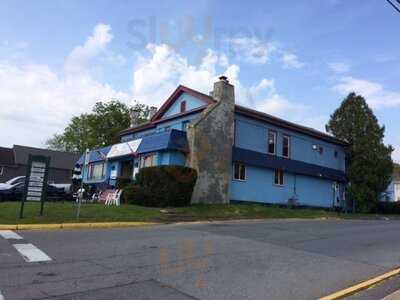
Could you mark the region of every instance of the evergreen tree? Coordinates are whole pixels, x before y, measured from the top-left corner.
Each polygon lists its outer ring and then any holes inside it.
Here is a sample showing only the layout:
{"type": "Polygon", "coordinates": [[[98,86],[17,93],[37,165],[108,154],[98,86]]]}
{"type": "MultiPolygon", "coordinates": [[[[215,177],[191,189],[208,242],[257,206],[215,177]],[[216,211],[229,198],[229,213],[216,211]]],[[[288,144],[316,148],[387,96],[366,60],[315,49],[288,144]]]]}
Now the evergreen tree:
{"type": "Polygon", "coordinates": [[[347,191],[348,198],[356,203],[357,210],[365,212],[368,212],[374,209],[381,193],[385,191],[390,182],[393,169],[393,163],[391,157],[393,149],[390,145],[386,146],[383,142],[385,127],[380,126],[376,117],[362,96],[351,93],[343,100],[340,106],[331,116],[326,128],[327,132],[331,133],[336,137],[349,143],[350,145],[348,151],[346,166],[349,183],[347,191]]]}

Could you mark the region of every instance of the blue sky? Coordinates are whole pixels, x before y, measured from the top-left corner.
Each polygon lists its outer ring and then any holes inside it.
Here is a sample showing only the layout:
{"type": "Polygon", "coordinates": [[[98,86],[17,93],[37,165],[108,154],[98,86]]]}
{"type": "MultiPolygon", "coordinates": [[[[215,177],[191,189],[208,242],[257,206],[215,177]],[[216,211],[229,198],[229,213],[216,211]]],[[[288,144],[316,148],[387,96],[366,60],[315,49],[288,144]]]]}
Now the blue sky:
{"type": "MultiPolygon", "coordinates": [[[[0,5],[0,116],[0,146],[16,144],[43,146],[46,138],[62,130],[72,116],[89,110],[96,101],[117,98],[127,103],[138,102],[159,106],[179,83],[206,92],[211,91],[213,81],[221,74],[226,74],[235,86],[237,102],[290,120],[322,130],[330,115],[349,91],[355,91],[363,95],[374,110],[380,122],[386,126],[386,142],[400,149],[400,42],[398,31],[400,24],[400,15],[383,0],[357,1],[331,0],[287,1],[253,1],[245,4],[241,1],[165,1],[158,3],[154,1],[3,1],[0,5]]],[[[400,162],[400,151],[396,150],[393,157],[400,162]]]]}

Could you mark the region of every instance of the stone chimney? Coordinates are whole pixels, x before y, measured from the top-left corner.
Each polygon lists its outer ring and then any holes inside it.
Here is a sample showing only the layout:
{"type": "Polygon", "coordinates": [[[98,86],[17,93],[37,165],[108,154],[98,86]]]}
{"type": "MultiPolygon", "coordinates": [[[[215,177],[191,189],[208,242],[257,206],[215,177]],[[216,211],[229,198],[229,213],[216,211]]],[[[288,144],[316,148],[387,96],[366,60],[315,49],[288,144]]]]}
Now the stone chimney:
{"type": "Polygon", "coordinates": [[[130,126],[131,128],[135,127],[139,125],[139,112],[134,110],[132,110],[132,112],[131,110],[129,114],[130,120],[130,126]]]}
{"type": "Polygon", "coordinates": [[[151,106],[150,108],[149,115],[149,119],[153,119],[152,118],[156,113],[158,109],[156,108],[158,107],[151,106]]]}
{"type": "Polygon", "coordinates": [[[232,151],[233,139],[234,109],[235,105],[234,86],[229,83],[227,77],[221,76],[218,81],[214,83],[214,88],[212,92],[212,96],[217,102],[205,109],[200,116],[189,124],[187,134],[190,152],[188,160],[188,165],[197,170],[198,177],[192,197],[192,203],[229,203],[230,197],[230,187],[232,167],[232,151]]]}

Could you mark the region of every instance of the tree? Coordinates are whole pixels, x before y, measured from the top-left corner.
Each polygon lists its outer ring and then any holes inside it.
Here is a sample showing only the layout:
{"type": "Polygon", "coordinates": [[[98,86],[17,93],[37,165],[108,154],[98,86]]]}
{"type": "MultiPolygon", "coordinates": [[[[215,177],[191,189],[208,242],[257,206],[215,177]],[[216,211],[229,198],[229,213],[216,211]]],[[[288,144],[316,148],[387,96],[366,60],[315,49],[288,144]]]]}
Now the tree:
{"type": "Polygon", "coordinates": [[[138,112],[138,123],[142,123],[148,120],[150,108],[146,105],[137,103],[130,107],[116,99],[106,103],[100,102],[96,103],[91,113],[73,117],[62,134],[56,134],[47,140],[46,144],[49,149],[82,153],[87,149],[93,149],[117,143],[119,142],[119,132],[124,129],[129,127],[130,123],[129,111],[134,111],[138,112]]]}
{"type": "Polygon", "coordinates": [[[350,144],[347,157],[346,167],[349,183],[347,191],[348,197],[356,203],[358,210],[366,212],[374,209],[381,193],[385,191],[390,182],[393,169],[393,163],[391,157],[393,149],[390,145],[386,146],[383,142],[385,127],[380,126],[376,117],[362,96],[351,93],[343,100],[340,106],[331,116],[326,128],[327,132],[342,140],[346,141],[350,144]]]}

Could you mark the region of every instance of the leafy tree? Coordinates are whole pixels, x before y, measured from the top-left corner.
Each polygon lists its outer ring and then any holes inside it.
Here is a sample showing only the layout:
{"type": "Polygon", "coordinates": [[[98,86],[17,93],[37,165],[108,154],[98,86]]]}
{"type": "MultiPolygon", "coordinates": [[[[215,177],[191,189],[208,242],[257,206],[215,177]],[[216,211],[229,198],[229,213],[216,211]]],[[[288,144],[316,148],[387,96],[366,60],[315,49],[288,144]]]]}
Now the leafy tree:
{"type": "Polygon", "coordinates": [[[148,120],[150,108],[143,104],[136,103],[131,107],[117,100],[113,100],[106,103],[100,102],[96,103],[91,113],[73,117],[62,134],[56,134],[47,140],[46,144],[49,149],[60,150],[82,153],[87,149],[92,149],[102,147],[106,145],[114,144],[119,142],[119,132],[124,129],[128,128],[130,124],[130,111],[136,111],[138,116],[138,124],[142,123],[148,120]]]}
{"type": "Polygon", "coordinates": [[[366,212],[374,209],[381,193],[385,191],[390,182],[393,169],[393,163],[391,157],[393,149],[390,145],[386,146],[383,142],[385,127],[380,126],[376,117],[362,96],[351,93],[343,100],[340,106],[331,116],[326,128],[327,132],[342,140],[347,141],[350,145],[348,150],[347,167],[347,176],[349,180],[349,185],[347,190],[349,198],[355,201],[358,210],[366,212]]]}

